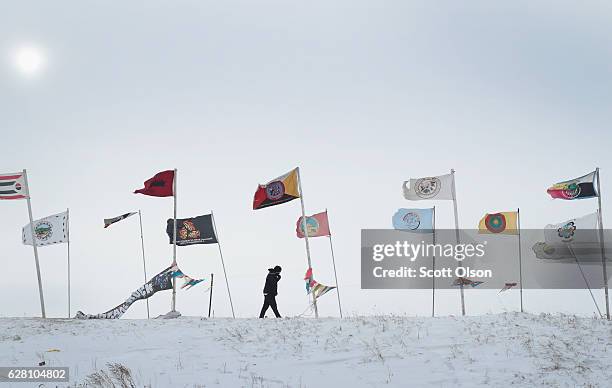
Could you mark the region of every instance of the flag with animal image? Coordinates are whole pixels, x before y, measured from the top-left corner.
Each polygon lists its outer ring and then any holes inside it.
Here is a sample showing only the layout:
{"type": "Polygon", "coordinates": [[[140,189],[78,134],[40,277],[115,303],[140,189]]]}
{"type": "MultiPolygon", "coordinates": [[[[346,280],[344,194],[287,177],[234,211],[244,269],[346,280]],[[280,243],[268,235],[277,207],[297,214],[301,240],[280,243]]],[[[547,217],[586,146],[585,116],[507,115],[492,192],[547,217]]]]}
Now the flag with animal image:
{"type": "Polygon", "coordinates": [[[510,211],[508,212],[488,213],[479,221],[478,232],[481,234],[509,234],[516,235],[519,233],[518,226],[518,212],[514,211],[510,211]]]}
{"type": "Polygon", "coordinates": [[[599,196],[595,184],[595,180],[597,177],[597,170],[581,177],[557,183],[547,189],[547,193],[554,199],[558,199],[569,200],[590,198],[599,196]]]}
{"type": "Polygon", "coordinates": [[[392,218],[392,222],[394,229],[412,232],[433,233],[433,208],[423,209],[413,209],[399,208],[392,218]]]}
{"type": "MultiPolygon", "coordinates": [[[[63,212],[40,219],[33,222],[35,238],[36,238],[36,246],[43,246],[69,242],[68,241],[68,212],[63,212]]],[[[33,241],[30,224],[29,223],[22,228],[22,241],[24,245],[33,245],[33,241]]]]}
{"type": "MultiPolygon", "coordinates": [[[[308,233],[308,237],[330,236],[331,235],[329,227],[327,212],[322,212],[306,217],[306,226],[308,233]]],[[[299,217],[296,223],[296,234],[298,238],[305,238],[304,228],[303,217],[299,217]]]]}
{"type": "Polygon", "coordinates": [[[598,217],[597,213],[593,213],[556,224],[549,224],[544,227],[545,243],[550,246],[554,246],[560,244],[594,244],[599,242],[598,223],[598,217]]]}
{"type": "MultiPolygon", "coordinates": [[[[182,219],[177,219],[177,246],[184,246],[198,244],[213,244],[218,242],[215,232],[211,213],[209,214],[200,216],[182,219]]],[[[172,245],[173,242],[174,226],[174,219],[168,219],[166,231],[172,245]]]]}
{"type": "Polygon", "coordinates": [[[133,215],[138,214],[135,212],[130,212],[119,216],[107,219],[104,219],[104,228],[106,228],[115,223],[123,220],[133,215]]]}
{"type": "Polygon", "coordinates": [[[253,205],[254,210],[260,209],[285,203],[291,201],[300,197],[298,185],[298,176],[297,167],[289,172],[268,182],[265,184],[259,184],[254,196],[253,205]]]}
{"type": "Polygon", "coordinates": [[[23,172],[18,173],[10,173],[0,174],[0,200],[14,200],[23,199],[27,198],[27,188],[25,182],[25,178],[23,172]]]}
{"type": "Polygon", "coordinates": [[[453,191],[452,187],[453,183],[453,173],[439,176],[419,178],[413,178],[404,182],[403,189],[404,197],[409,200],[453,200],[453,191]]]}
{"type": "MultiPolygon", "coordinates": [[[[74,318],[81,319],[118,319],[126,312],[133,303],[139,300],[147,299],[159,291],[168,290],[173,289],[172,279],[176,277],[181,278],[187,278],[191,281],[196,280],[185,275],[175,264],[165,269],[156,275],[149,281],[135,291],[121,304],[106,312],[98,314],[85,314],[79,310],[74,318]]],[[[205,279],[198,279],[195,283],[187,287],[187,282],[181,288],[189,288],[205,279]]]]}
{"type": "Polygon", "coordinates": [[[144,182],[144,188],[133,191],[136,195],[137,193],[150,196],[163,197],[168,197],[174,195],[174,177],[175,173],[174,170],[166,170],[158,173],[149,179],[144,182]]]}

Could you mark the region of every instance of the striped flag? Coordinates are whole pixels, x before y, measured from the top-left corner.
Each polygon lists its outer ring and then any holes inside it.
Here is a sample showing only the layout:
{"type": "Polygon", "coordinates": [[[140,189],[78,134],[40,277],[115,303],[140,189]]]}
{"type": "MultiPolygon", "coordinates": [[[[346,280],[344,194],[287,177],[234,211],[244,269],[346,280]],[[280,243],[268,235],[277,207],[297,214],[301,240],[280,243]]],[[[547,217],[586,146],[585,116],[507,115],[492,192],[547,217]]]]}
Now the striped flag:
{"type": "Polygon", "coordinates": [[[135,212],[130,212],[119,216],[108,219],[104,219],[104,228],[106,228],[111,225],[115,223],[125,219],[135,214],[138,214],[135,212]]]}
{"type": "Polygon", "coordinates": [[[0,174],[0,200],[10,200],[23,199],[27,198],[27,188],[25,182],[24,175],[21,171],[21,173],[14,173],[0,174]]]}
{"type": "Polygon", "coordinates": [[[595,186],[595,181],[598,177],[598,169],[581,177],[557,183],[551,186],[546,192],[554,199],[572,200],[579,199],[590,198],[600,196],[595,186]]]}

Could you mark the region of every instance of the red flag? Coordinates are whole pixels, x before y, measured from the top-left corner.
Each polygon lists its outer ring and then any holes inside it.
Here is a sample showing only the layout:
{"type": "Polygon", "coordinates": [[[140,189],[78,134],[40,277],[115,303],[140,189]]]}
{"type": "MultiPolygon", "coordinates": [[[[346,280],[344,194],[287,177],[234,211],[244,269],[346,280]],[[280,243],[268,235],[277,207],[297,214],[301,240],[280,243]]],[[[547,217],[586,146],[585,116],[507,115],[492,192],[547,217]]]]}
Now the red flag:
{"type": "Polygon", "coordinates": [[[144,188],[133,192],[151,196],[162,197],[166,197],[173,196],[173,192],[174,170],[168,170],[156,174],[155,176],[144,182],[144,188]]]}
{"type": "MultiPolygon", "coordinates": [[[[315,214],[311,216],[306,216],[306,225],[308,232],[308,237],[328,236],[331,235],[329,228],[329,224],[327,214],[327,212],[320,212],[322,213],[315,214]]],[[[305,237],[303,224],[301,216],[296,223],[296,233],[298,238],[303,238],[305,237]]]]}
{"type": "Polygon", "coordinates": [[[298,186],[298,178],[297,167],[289,172],[279,177],[274,179],[267,183],[258,185],[257,191],[255,193],[253,203],[253,209],[255,210],[288,202],[300,197],[298,186]]]}

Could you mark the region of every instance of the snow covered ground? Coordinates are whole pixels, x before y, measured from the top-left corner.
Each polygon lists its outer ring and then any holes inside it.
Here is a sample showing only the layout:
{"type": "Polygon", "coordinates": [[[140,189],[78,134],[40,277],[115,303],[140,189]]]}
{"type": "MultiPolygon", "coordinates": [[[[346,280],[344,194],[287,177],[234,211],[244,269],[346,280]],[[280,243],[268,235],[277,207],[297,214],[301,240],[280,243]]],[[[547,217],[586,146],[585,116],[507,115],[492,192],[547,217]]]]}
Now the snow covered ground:
{"type": "MultiPolygon", "coordinates": [[[[115,386],[122,387],[115,377],[121,375],[119,364],[130,370],[123,378],[138,387],[369,387],[377,386],[428,387],[520,386],[581,387],[612,387],[612,324],[604,320],[562,315],[505,314],[474,317],[417,318],[393,316],[352,317],[342,320],[327,318],[318,320],[307,318],[263,319],[205,319],[186,317],[170,320],[97,320],[85,321],[61,319],[0,318],[0,366],[36,366],[43,359],[48,366],[69,366],[72,386],[104,386],[104,379],[114,379],[115,386]]],[[[45,387],[66,386],[48,382],[45,387]]],[[[27,382],[11,386],[25,387],[27,382]]]]}

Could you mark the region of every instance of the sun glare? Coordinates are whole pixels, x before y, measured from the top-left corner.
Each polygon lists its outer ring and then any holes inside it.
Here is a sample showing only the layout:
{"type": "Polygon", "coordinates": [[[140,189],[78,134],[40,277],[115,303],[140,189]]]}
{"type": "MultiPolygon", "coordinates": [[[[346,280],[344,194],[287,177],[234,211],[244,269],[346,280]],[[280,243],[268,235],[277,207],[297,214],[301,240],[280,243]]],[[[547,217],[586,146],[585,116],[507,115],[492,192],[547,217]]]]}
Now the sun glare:
{"type": "Polygon", "coordinates": [[[36,76],[42,72],[46,64],[46,59],[42,50],[35,46],[29,45],[20,46],[14,50],[12,57],[14,66],[22,75],[30,77],[36,76]]]}

